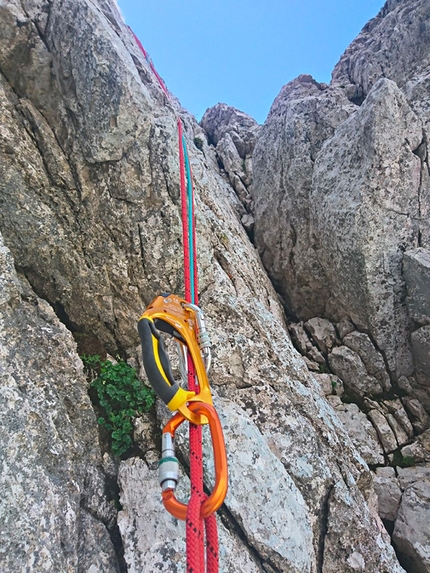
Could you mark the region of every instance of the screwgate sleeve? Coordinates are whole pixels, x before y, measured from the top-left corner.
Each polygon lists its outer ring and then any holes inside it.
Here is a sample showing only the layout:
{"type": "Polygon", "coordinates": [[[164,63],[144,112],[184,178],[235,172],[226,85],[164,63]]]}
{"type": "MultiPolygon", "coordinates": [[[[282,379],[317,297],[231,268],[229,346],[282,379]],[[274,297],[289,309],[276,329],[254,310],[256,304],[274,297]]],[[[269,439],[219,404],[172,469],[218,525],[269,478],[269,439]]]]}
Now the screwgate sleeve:
{"type": "Polygon", "coordinates": [[[169,360],[163,344],[162,338],[151,320],[143,317],[138,324],[138,329],[141,341],[143,362],[146,374],[154,390],[167,406],[180,389],[173,377],[169,360]]]}

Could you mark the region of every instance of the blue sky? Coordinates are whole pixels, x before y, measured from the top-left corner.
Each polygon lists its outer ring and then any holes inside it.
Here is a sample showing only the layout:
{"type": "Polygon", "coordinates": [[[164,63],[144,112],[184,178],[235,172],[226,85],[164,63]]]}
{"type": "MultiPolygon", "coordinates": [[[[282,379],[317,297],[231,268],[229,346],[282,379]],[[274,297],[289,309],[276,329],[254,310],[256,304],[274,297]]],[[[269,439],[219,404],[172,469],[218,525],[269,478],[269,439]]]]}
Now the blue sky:
{"type": "Polygon", "coordinates": [[[382,0],[213,0],[117,0],[123,15],[149,53],[158,71],[165,81],[169,90],[178,97],[184,107],[199,119],[207,108],[221,102],[231,105],[249,114],[260,123],[264,122],[273,101],[283,85],[301,74],[310,74],[319,82],[329,82],[333,68],[348,45],[358,34],[367,21],[376,15],[384,4],[382,0]]]}

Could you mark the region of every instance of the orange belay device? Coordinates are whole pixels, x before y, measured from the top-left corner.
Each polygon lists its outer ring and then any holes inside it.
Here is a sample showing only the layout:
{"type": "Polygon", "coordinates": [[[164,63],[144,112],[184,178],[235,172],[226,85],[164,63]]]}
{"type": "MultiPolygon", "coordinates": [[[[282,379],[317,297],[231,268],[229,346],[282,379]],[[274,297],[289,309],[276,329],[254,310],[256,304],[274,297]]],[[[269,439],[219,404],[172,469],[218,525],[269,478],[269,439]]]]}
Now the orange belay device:
{"type": "Polygon", "coordinates": [[[217,413],[213,405],[207,374],[210,364],[210,340],[205,326],[203,314],[200,308],[173,294],[163,294],[153,300],[139,320],[138,327],[142,345],[143,364],[148,378],[154,390],[171,411],[178,411],[164,427],[162,435],[162,457],[159,464],[159,481],[162,488],[163,503],[168,511],[178,519],[185,520],[188,506],[175,498],[175,491],[179,477],[179,464],[174,452],[174,436],[178,427],[186,420],[195,425],[209,424],[213,447],[215,471],[215,483],[213,491],[201,506],[201,518],[205,519],[221,506],[227,493],[228,482],[227,459],[222,429],[217,413]],[[173,337],[178,343],[182,377],[187,377],[187,352],[192,360],[199,386],[199,393],[186,391],[176,381],[173,376],[168,356],[164,347],[160,331],[173,337]]]}

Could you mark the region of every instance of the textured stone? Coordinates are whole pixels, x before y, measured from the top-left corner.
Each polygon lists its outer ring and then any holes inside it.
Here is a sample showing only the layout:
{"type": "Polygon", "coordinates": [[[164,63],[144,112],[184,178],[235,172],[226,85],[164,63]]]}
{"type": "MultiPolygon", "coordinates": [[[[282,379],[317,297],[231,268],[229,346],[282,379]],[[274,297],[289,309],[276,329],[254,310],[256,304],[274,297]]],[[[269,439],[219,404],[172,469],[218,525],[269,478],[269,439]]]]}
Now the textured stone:
{"type": "Polygon", "coordinates": [[[420,70],[425,70],[430,62],[427,48],[429,41],[427,28],[423,23],[427,22],[430,16],[428,2],[420,0],[409,0],[405,2],[398,0],[388,0],[377,16],[368,22],[361,32],[345,51],[333,72],[332,80],[335,85],[342,84],[346,86],[352,84],[356,89],[355,93],[351,90],[351,96],[356,97],[358,101],[363,100],[380,77],[387,77],[402,86],[420,70]]]}
{"type": "Polygon", "coordinates": [[[389,390],[391,386],[390,378],[386,370],[384,361],[381,353],[377,350],[367,334],[355,331],[346,335],[345,335],[342,341],[344,345],[357,352],[364,364],[369,375],[373,376],[380,381],[384,390],[389,390]]]}
{"type": "Polygon", "coordinates": [[[398,445],[395,435],[391,427],[386,418],[382,413],[377,410],[371,410],[368,414],[368,416],[372,422],[376,430],[384,450],[387,454],[397,449],[398,445]]]}
{"type": "Polygon", "coordinates": [[[361,359],[357,353],[344,345],[339,347],[335,347],[328,357],[328,361],[331,369],[337,376],[342,379],[346,389],[356,396],[362,396],[366,394],[374,395],[382,392],[382,388],[380,383],[375,377],[368,375],[365,367],[361,359]]]}
{"type": "Polygon", "coordinates": [[[207,135],[209,142],[215,146],[218,161],[228,176],[230,183],[243,203],[247,207],[248,190],[252,183],[252,155],[255,145],[256,137],[260,127],[254,119],[242,112],[232,107],[220,103],[205,112],[200,123],[207,135]]]}
{"type": "Polygon", "coordinates": [[[345,404],[341,403],[336,409],[336,413],[344,425],[350,438],[364,460],[369,464],[375,465],[384,463],[383,450],[374,427],[363,412],[361,412],[356,404],[345,404]]]}
{"type": "Polygon", "coordinates": [[[357,108],[347,98],[341,89],[328,89],[326,85],[317,83],[311,76],[303,75],[284,86],[272,105],[267,120],[258,135],[253,157],[253,167],[254,181],[252,193],[255,200],[255,240],[265,266],[277,287],[284,295],[289,306],[300,320],[305,320],[317,316],[324,316],[327,289],[326,280],[309,226],[310,194],[314,162],[324,141],[333,135],[335,129],[357,108]]]}
{"type": "Polygon", "coordinates": [[[418,440],[414,442],[405,446],[401,449],[401,453],[403,457],[413,461],[414,465],[423,462],[430,462],[430,452],[425,449],[421,443],[418,440]]]}
{"type": "Polygon", "coordinates": [[[328,354],[336,344],[336,331],[334,326],[330,321],[318,317],[314,317],[306,322],[304,325],[305,328],[311,336],[320,351],[324,354],[328,354]]]}
{"type": "Polygon", "coordinates": [[[382,403],[387,412],[390,412],[401,426],[406,433],[408,439],[413,437],[413,427],[411,422],[406,412],[400,399],[395,400],[385,401],[382,403]]]}
{"type": "Polygon", "coordinates": [[[1,510],[0,553],[1,569],[7,571],[99,571],[103,573],[118,573],[118,563],[107,528],[112,526],[115,510],[106,498],[95,417],[87,393],[87,384],[72,336],[59,321],[48,304],[36,296],[27,283],[20,284],[13,266],[13,260],[0,235],[1,278],[0,283],[0,412],[2,423],[0,427],[0,461],[1,465],[0,484],[2,489],[1,510]]]}
{"type": "Polygon", "coordinates": [[[430,418],[421,404],[417,399],[410,397],[403,398],[403,402],[408,413],[411,419],[412,424],[416,432],[421,433],[430,426],[430,418]]]}
{"type": "MultiPolygon", "coordinates": [[[[312,531],[305,500],[281,462],[269,448],[266,441],[251,420],[244,415],[242,410],[225,400],[219,400],[220,417],[228,445],[229,479],[229,490],[225,503],[235,520],[239,523],[250,545],[255,548],[263,558],[276,566],[279,570],[303,572],[312,571],[315,558],[312,545],[312,531]]],[[[213,466],[209,478],[213,484],[214,478],[213,466]]]]}
{"type": "Polygon", "coordinates": [[[306,355],[307,352],[312,348],[312,344],[310,340],[308,335],[305,330],[302,322],[298,323],[289,323],[288,327],[292,340],[294,344],[301,354],[306,355]]]}
{"type": "Polygon", "coordinates": [[[428,573],[430,570],[430,531],[429,527],[430,519],[430,480],[416,481],[404,491],[394,528],[393,539],[400,560],[406,569],[418,573],[428,573]]]}
{"type": "Polygon", "coordinates": [[[400,447],[406,444],[410,440],[410,436],[407,433],[402,426],[392,414],[386,412],[385,417],[391,428],[395,436],[397,444],[400,447]]]}
{"type": "Polygon", "coordinates": [[[343,317],[340,322],[337,323],[336,326],[337,331],[341,340],[348,334],[355,331],[355,327],[352,323],[347,317],[343,317]]]}
{"type": "MultiPolygon", "coordinates": [[[[121,502],[122,508],[118,516],[118,523],[124,542],[124,556],[130,573],[155,573],[164,572],[180,573],[186,568],[185,523],[172,517],[165,509],[161,500],[161,492],[158,482],[158,468],[150,469],[144,461],[138,458],[131,458],[121,464],[118,478],[121,491],[121,502]]],[[[262,569],[249,550],[239,540],[235,535],[228,532],[223,525],[219,522],[220,571],[235,573],[238,569],[247,573],[261,573],[262,569]]],[[[185,501],[189,495],[189,483],[187,477],[182,474],[181,483],[177,490],[177,496],[185,501]]]]}
{"type": "Polygon", "coordinates": [[[378,471],[374,481],[375,491],[378,497],[378,511],[381,518],[393,522],[395,521],[400,502],[402,495],[399,485],[395,476],[389,476],[378,475],[378,471]]]}
{"type": "Polygon", "coordinates": [[[404,457],[414,458],[415,463],[426,462],[430,462],[430,429],[424,432],[419,436],[415,442],[402,448],[401,452],[404,457]]]}
{"type": "Polygon", "coordinates": [[[368,331],[385,358],[390,371],[395,377],[412,374],[413,364],[409,341],[409,321],[403,293],[402,261],[404,245],[414,246],[418,239],[418,225],[414,222],[419,215],[420,176],[421,162],[413,152],[422,139],[422,125],[395,83],[381,78],[372,88],[361,107],[336,129],[334,136],[325,142],[315,162],[312,181],[310,218],[311,232],[316,238],[320,262],[327,276],[326,291],[330,296],[330,318],[336,318],[335,314],[348,314],[361,330],[368,331]]]}
{"type": "Polygon", "coordinates": [[[326,396],[333,394],[340,396],[342,396],[344,390],[342,380],[337,376],[332,374],[322,373],[314,374],[315,379],[317,380],[321,387],[323,394],[326,396]]]}
{"type": "Polygon", "coordinates": [[[421,324],[426,324],[430,323],[430,251],[422,248],[406,251],[403,260],[403,271],[405,278],[407,293],[407,304],[410,315],[417,322],[421,324]]]}
{"type": "MultiPolygon", "coordinates": [[[[230,525],[262,552],[246,560],[248,542],[240,540],[229,553],[243,556],[244,570],[271,555],[280,569],[337,572],[353,573],[356,563],[364,562],[367,572],[401,571],[374,508],[370,473],[290,342],[285,327],[283,309],[237,216],[244,210],[230,184],[221,176],[214,151],[206,142],[202,128],[172,99],[168,101],[132,36],[109,0],[54,0],[50,2],[27,0],[2,3],[0,41],[0,106],[2,133],[0,144],[0,226],[17,265],[37,293],[53,307],[70,330],[82,332],[96,339],[110,354],[134,357],[139,342],[135,324],[146,304],[159,292],[182,291],[182,261],[177,140],[177,118],[182,118],[196,189],[196,219],[199,253],[200,298],[214,345],[211,382],[227,399],[236,401],[238,419],[251,418],[253,432],[271,453],[271,475],[258,464],[252,469],[260,484],[265,480],[267,489],[254,494],[255,503],[264,503],[267,490],[275,513],[281,501],[276,496],[278,468],[296,500],[303,498],[303,524],[294,524],[297,535],[291,547],[285,542],[288,530],[270,539],[270,515],[261,514],[258,524],[248,507],[243,510],[243,523],[230,525]]],[[[33,506],[14,498],[10,504],[14,516],[7,543],[36,534],[35,550],[10,557],[5,566],[10,571],[28,570],[26,557],[41,555],[45,543],[54,545],[51,571],[67,570],[56,553],[63,540],[72,571],[78,555],[75,519],[68,509],[90,513],[98,521],[111,519],[106,498],[95,502],[102,483],[91,471],[87,482],[94,492],[86,492],[86,464],[101,467],[100,455],[91,449],[97,443],[94,418],[86,393],[85,382],[70,336],[54,317],[47,303],[39,302],[69,342],[56,348],[56,334],[40,322],[23,321],[19,333],[31,338],[33,353],[20,377],[21,393],[30,386],[28,371],[35,372],[46,394],[37,395],[38,418],[29,420],[29,446],[22,449],[22,474],[37,466],[34,456],[57,446],[56,435],[65,436],[54,458],[69,463],[54,484],[65,484],[48,508],[55,526],[46,533],[27,520],[33,506]],[[67,392],[70,423],[60,415],[54,425],[55,397],[67,392]],[[36,335],[46,333],[43,345],[36,335]],[[61,368],[62,360],[75,368],[61,368]]],[[[338,89],[333,99],[324,86],[301,80],[300,89],[322,92],[326,107],[315,98],[311,104],[329,136],[354,107],[338,89]],[[335,101],[342,100],[349,108],[340,115],[336,108],[335,101]]],[[[157,533],[165,542],[152,552],[154,567],[166,562],[166,542],[173,533],[172,556],[183,541],[180,529],[160,524],[157,533]]],[[[129,566],[141,567],[144,552],[136,550],[136,531],[130,518],[121,532],[129,566]]],[[[56,470],[38,472],[36,490],[41,502],[51,501],[49,478],[56,470]]],[[[94,567],[102,567],[105,546],[95,532],[85,545],[90,554],[96,539],[94,567]]],[[[154,507],[146,497],[137,510],[143,523],[154,507]]],[[[18,405],[10,425],[22,429],[25,410],[18,405]]],[[[130,480],[130,489],[123,488],[124,503],[134,495],[135,480],[130,480]]],[[[146,459],[153,480],[154,449],[147,450],[146,459]]],[[[19,334],[8,335],[6,349],[12,349],[19,334]]],[[[313,158],[323,142],[313,138],[313,158]]],[[[298,170],[289,173],[290,181],[296,185],[298,170]]],[[[8,432],[7,441],[14,453],[17,449],[8,432]]],[[[282,519],[278,510],[276,532],[282,519]]],[[[42,570],[37,561],[33,572],[42,570]]]]}
{"type": "Polygon", "coordinates": [[[402,491],[406,490],[408,487],[418,481],[430,481],[430,464],[426,463],[415,467],[411,467],[403,468],[397,467],[396,470],[398,475],[400,487],[401,487],[402,491]]]}
{"type": "Polygon", "coordinates": [[[411,341],[416,373],[416,377],[419,384],[427,386],[430,386],[430,325],[426,325],[413,332],[411,336],[411,341]]]}

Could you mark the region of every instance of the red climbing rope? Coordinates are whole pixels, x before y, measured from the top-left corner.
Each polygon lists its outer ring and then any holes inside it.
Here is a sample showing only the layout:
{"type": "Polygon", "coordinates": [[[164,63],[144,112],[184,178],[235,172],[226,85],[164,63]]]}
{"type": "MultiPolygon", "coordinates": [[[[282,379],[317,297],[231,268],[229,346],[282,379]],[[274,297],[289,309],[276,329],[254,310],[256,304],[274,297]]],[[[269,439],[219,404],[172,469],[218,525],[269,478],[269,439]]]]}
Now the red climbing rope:
{"type": "MultiPolygon", "coordinates": [[[[204,544],[204,529],[206,533],[206,553],[207,573],[218,573],[218,537],[216,519],[215,514],[210,515],[204,521],[201,517],[201,506],[206,497],[203,488],[202,437],[202,425],[190,424],[189,434],[190,446],[190,471],[191,495],[188,506],[186,522],[187,573],[203,573],[205,569],[204,544]]],[[[185,299],[198,306],[198,286],[196,252],[196,236],[194,214],[192,218],[192,225],[188,225],[189,211],[193,212],[193,206],[187,203],[187,187],[192,184],[191,170],[189,170],[188,186],[186,180],[185,151],[183,145],[182,123],[178,118],[179,153],[180,163],[180,181],[183,235],[184,269],[185,299]],[[193,250],[193,261],[190,260],[190,250],[193,250]],[[191,285],[191,273],[195,283],[191,285]],[[194,272],[189,272],[192,264],[194,272]]],[[[188,354],[188,390],[199,394],[199,388],[190,354],[188,354]]],[[[194,192],[191,196],[193,201],[194,192]]]]}
{"type": "MultiPolygon", "coordinates": [[[[219,568],[218,549],[218,535],[215,512],[203,519],[201,515],[203,502],[207,499],[203,486],[202,439],[202,426],[190,423],[189,437],[190,443],[190,471],[191,493],[186,515],[186,539],[187,573],[218,573],[219,568]],[[205,534],[206,536],[206,560],[205,557],[205,534]]],[[[194,189],[181,120],[178,116],[177,122],[179,147],[180,188],[181,194],[181,213],[183,233],[184,283],[185,300],[198,306],[198,289],[196,243],[196,233],[194,211],[194,189]]],[[[194,363],[188,352],[188,390],[197,394],[200,390],[194,363]]],[[[165,94],[170,102],[170,96],[167,89],[147,53],[133,31],[129,28],[138,45],[165,94]]]]}

